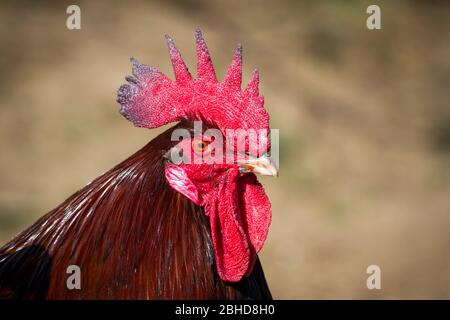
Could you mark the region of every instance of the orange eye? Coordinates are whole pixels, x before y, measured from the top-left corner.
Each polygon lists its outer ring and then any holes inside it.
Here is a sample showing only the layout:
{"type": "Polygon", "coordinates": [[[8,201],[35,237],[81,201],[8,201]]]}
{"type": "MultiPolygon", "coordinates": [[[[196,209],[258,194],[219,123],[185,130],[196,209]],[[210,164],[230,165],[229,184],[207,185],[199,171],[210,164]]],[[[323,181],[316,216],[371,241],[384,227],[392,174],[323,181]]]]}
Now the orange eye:
{"type": "Polygon", "coordinates": [[[192,145],[193,148],[195,152],[202,152],[206,149],[209,144],[208,142],[201,140],[193,140],[192,145]]]}

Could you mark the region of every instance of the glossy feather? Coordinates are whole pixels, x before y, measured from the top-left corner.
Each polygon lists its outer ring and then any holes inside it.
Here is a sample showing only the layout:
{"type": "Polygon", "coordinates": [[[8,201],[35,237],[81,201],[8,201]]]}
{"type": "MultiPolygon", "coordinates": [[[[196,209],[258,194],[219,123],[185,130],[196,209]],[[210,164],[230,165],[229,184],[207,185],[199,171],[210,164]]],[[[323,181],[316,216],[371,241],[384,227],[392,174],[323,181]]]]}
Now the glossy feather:
{"type": "Polygon", "coordinates": [[[164,132],[136,153],[77,192],[10,242],[0,249],[0,298],[12,299],[166,299],[272,299],[259,260],[249,276],[236,283],[227,283],[220,279],[216,271],[208,217],[204,214],[203,209],[172,189],[165,180],[163,155],[173,146],[170,136],[173,128],[189,125],[182,123],[164,132]],[[66,271],[69,265],[78,265],[81,269],[81,289],[68,290],[66,286],[68,275],[66,271]]]}

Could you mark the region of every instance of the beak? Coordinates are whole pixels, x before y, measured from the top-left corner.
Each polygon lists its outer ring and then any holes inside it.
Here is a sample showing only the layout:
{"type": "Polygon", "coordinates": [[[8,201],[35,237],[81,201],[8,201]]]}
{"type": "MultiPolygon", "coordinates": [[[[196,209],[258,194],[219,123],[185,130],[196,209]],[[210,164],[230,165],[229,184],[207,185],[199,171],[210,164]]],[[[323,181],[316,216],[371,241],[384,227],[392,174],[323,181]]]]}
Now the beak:
{"type": "Polygon", "coordinates": [[[250,156],[245,160],[237,161],[241,172],[251,172],[262,175],[271,176],[278,176],[278,169],[275,164],[273,160],[266,154],[265,154],[258,158],[250,156]]]}

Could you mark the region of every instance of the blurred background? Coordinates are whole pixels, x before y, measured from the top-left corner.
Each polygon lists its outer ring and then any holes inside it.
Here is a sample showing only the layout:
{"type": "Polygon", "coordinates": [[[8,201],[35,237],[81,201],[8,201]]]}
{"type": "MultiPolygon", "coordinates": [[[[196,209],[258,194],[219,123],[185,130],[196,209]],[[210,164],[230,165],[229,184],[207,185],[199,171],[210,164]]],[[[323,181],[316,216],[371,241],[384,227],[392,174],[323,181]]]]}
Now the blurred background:
{"type": "Polygon", "coordinates": [[[0,244],[3,244],[81,187],[139,149],[164,129],[151,130],[135,128],[118,113],[116,90],[131,71],[129,57],[133,56],[171,76],[172,71],[163,34],[172,36],[191,70],[195,72],[194,27],[200,26],[210,49],[219,79],[223,77],[237,43],[244,45],[244,84],[249,80],[252,70],[257,67],[261,73],[261,86],[271,118],[271,127],[281,129],[280,178],[262,179],[273,205],[273,222],[261,258],[274,297],[279,299],[416,298],[450,298],[450,7],[450,2],[432,1],[177,1],[75,1],[81,8],[81,30],[67,30],[66,25],[68,1],[1,1],[0,10],[0,244]],[[377,3],[381,8],[382,30],[371,31],[366,28],[366,7],[377,3]],[[368,290],[366,268],[374,263],[382,268],[381,290],[368,290]]]}

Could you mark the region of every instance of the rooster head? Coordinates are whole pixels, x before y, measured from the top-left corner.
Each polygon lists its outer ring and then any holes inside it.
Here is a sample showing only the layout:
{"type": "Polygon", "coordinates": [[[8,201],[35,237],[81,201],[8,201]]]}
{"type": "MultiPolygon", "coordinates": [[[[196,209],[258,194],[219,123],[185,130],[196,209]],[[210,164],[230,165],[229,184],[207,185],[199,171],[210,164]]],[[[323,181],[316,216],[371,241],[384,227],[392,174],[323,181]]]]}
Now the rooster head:
{"type": "Polygon", "coordinates": [[[194,121],[194,128],[173,130],[172,136],[177,143],[165,154],[165,177],[171,187],[188,198],[197,205],[204,207],[205,214],[209,217],[217,271],[220,277],[226,281],[236,282],[251,272],[256,258],[266,239],[271,219],[271,206],[263,187],[256,179],[255,173],[266,175],[277,175],[276,167],[267,154],[270,150],[269,129],[269,116],[264,107],[264,100],[258,91],[259,75],[256,70],[245,90],[241,90],[242,78],[242,47],[238,46],[224,80],[220,83],[217,79],[207,47],[200,30],[196,28],[197,61],[197,79],[192,77],[171,38],[166,36],[176,81],[170,79],[156,69],[140,63],[132,58],[132,76],[125,77],[128,82],[119,88],[117,99],[121,106],[120,113],[138,127],[155,128],[171,122],[186,121],[194,121]]]}

